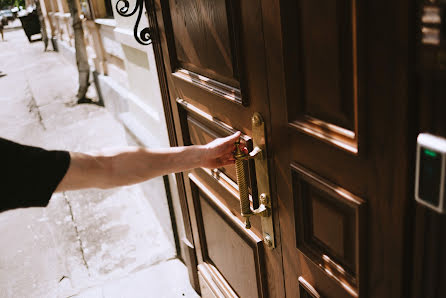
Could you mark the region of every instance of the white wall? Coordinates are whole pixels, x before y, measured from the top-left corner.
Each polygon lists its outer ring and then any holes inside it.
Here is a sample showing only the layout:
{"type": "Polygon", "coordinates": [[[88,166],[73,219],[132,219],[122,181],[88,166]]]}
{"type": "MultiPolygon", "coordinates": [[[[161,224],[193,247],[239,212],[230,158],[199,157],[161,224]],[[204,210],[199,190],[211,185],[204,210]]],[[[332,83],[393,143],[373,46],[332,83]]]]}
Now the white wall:
{"type": "MultiPolygon", "coordinates": [[[[115,49],[123,59],[125,63],[126,83],[119,82],[110,77],[99,76],[99,81],[105,105],[124,123],[128,130],[130,141],[151,148],[169,147],[169,140],[160,90],[152,45],[144,46],[137,43],[133,35],[133,28],[136,21],[136,14],[131,17],[121,17],[115,10],[117,0],[112,0],[112,4],[115,21],[115,26],[113,30],[113,42],[120,45],[120,50],[115,49]]],[[[174,240],[163,178],[159,177],[146,182],[141,185],[147,198],[154,209],[159,221],[174,245],[174,240]]],[[[180,239],[184,235],[184,231],[175,177],[172,173],[169,178],[180,239]]],[[[149,24],[143,12],[140,26],[141,30],[149,24]]],[[[130,11],[134,8],[135,0],[130,0],[130,11]]],[[[110,39],[111,34],[107,34],[106,38],[110,39]]]]}

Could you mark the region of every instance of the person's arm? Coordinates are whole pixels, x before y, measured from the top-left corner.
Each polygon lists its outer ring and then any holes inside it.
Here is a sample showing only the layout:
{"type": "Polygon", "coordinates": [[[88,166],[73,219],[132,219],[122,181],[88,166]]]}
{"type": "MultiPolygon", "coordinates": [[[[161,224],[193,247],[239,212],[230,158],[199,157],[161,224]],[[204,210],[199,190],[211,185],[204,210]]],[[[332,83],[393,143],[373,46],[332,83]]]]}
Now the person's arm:
{"type": "Polygon", "coordinates": [[[98,154],[87,154],[70,152],[71,160],[67,173],[57,187],[56,192],[88,188],[99,188],[103,189],[110,188],[138,183],[159,176],[171,173],[180,172],[199,167],[215,168],[234,163],[232,152],[235,148],[234,144],[240,136],[240,131],[231,136],[224,138],[217,139],[205,145],[198,145],[183,147],[174,147],[170,148],[153,150],[144,148],[134,148],[130,147],[105,151],[98,154]]]}

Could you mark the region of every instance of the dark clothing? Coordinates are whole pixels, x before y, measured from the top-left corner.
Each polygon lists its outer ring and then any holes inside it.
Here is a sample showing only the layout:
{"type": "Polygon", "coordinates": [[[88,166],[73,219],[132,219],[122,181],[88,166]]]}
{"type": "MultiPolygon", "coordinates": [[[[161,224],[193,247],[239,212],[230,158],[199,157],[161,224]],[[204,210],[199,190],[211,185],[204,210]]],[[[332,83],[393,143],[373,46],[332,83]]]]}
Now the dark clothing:
{"type": "Polygon", "coordinates": [[[0,138],[0,212],[10,209],[29,207],[45,207],[48,203],[53,193],[66,173],[70,163],[70,156],[68,151],[50,151],[40,148],[18,144],[8,140],[0,138]]]}

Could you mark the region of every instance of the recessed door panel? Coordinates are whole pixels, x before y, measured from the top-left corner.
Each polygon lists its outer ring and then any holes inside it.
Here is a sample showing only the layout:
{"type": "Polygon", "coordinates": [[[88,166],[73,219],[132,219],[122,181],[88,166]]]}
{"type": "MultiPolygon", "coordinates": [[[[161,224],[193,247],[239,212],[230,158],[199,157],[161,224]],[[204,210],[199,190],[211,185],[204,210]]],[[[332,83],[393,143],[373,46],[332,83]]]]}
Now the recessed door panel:
{"type": "Polygon", "coordinates": [[[293,193],[296,216],[296,247],[321,268],[328,273],[331,278],[342,286],[346,286],[354,292],[358,294],[362,269],[366,265],[362,262],[365,253],[360,249],[365,246],[365,201],[342,188],[322,178],[299,165],[292,165],[293,193]]]}
{"type": "Polygon", "coordinates": [[[290,78],[295,86],[291,88],[292,95],[288,99],[288,106],[290,126],[337,147],[355,154],[358,154],[358,105],[359,95],[358,91],[359,81],[358,61],[357,14],[357,0],[325,1],[297,0],[296,13],[299,17],[291,30],[296,40],[293,44],[297,55],[292,58],[295,76],[290,78]]]}
{"type": "Polygon", "coordinates": [[[224,279],[223,283],[229,284],[234,292],[241,297],[263,297],[264,287],[262,272],[264,272],[263,264],[263,242],[257,235],[250,231],[245,229],[243,222],[236,216],[232,215],[228,208],[220,202],[217,194],[211,192],[205,183],[197,176],[190,174],[189,177],[192,181],[192,186],[194,198],[197,208],[197,212],[202,220],[199,224],[200,230],[200,241],[202,244],[203,259],[208,268],[214,268],[219,271],[215,278],[217,283],[222,283],[217,276],[221,275],[224,279]]]}
{"type": "Polygon", "coordinates": [[[176,52],[177,67],[186,69],[201,75],[220,81],[227,83],[235,87],[240,86],[238,81],[239,75],[236,62],[236,53],[234,50],[236,45],[233,24],[236,19],[232,6],[232,0],[207,0],[175,1],[171,0],[170,3],[174,43],[176,52]]]}
{"type": "Polygon", "coordinates": [[[304,77],[304,107],[305,114],[324,121],[354,131],[354,83],[352,78],[353,70],[352,0],[333,1],[327,0],[320,1],[299,0],[301,20],[300,29],[302,38],[301,45],[302,72],[304,77]]]}

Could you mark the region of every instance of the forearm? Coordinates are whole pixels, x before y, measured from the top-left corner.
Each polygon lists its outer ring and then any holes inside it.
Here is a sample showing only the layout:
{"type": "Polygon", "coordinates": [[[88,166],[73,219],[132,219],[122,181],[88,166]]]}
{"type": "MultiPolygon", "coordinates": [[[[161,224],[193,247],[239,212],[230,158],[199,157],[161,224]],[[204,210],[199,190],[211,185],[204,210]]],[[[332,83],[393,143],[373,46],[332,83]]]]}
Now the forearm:
{"type": "Polygon", "coordinates": [[[159,176],[171,173],[180,172],[199,167],[216,168],[228,165],[234,163],[233,155],[234,143],[240,136],[240,131],[230,136],[217,139],[205,145],[200,145],[159,149],[136,148],[128,147],[120,149],[112,149],[94,154],[87,154],[70,152],[71,160],[69,168],[65,176],[57,187],[56,192],[60,191],[81,189],[86,188],[109,188],[137,183],[159,176]]]}
{"type": "Polygon", "coordinates": [[[189,146],[187,147],[177,147],[161,149],[151,149],[132,147],[128,147],[120,149],[110,149],[100,152],[87,154],[81,153],[70,153],[71,159],[69,170],[55,191],[61,191],[88,188],[99,188],[104,189],[133,184],[170,173],[180,172],[201,166],[203,157],[205,150],[205,146],[189,146]]]}
{"type": "Polygon", "coordinates": [[[187,147],[177,147],[162,149],[150,149],[142,148],[132,149],[131,151],[127,150],[113,154],[107,162],[111,162],[111,168],[109,173],[104,173],[108,178],[106,183],[106,187],[112,187],[132,184],[141,182],[155,177],[173,173],[185,171],[202,165],[202,159],[205,149],[203,146],[189,146],[187,147]]]}

